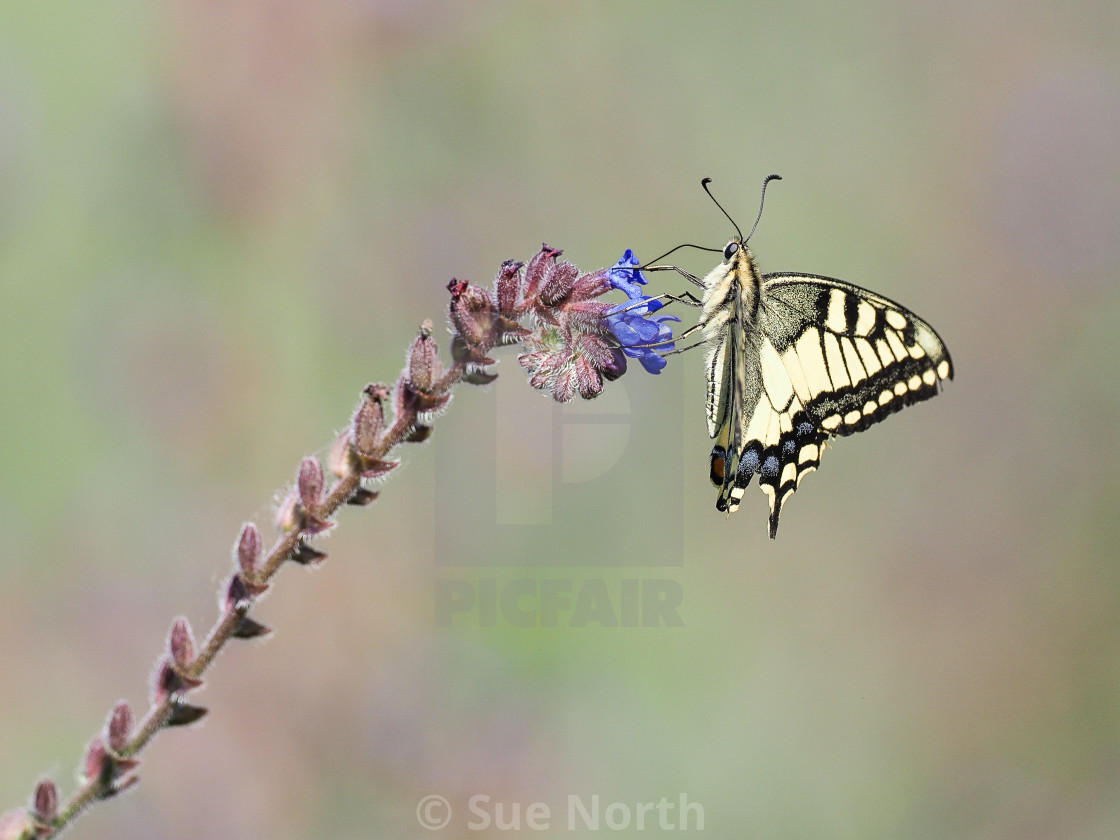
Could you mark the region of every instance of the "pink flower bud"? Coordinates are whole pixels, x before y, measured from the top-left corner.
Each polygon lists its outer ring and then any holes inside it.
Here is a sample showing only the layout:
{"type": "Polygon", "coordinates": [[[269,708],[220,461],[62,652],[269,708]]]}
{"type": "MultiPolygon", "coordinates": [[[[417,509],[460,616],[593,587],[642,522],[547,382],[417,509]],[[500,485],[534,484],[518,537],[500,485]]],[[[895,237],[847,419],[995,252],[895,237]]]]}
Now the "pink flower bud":
{"type": "Polygon", "coordinates": [[[301,504],[306,512],[315,512],[321,503],[325,480],[324,471],[321,463],[317,458],[307,457],[302,460],[297,477],[297,485],[301,504]]]}
{"type": "Polygon", "coordinates": [[[255,524],[250,522],[243,524],[239,537],[236,549],[237,562],[242,572],[249,577],[253,577],[259,569],[263,546],[263,541],[260,533],[255,524]]]}
{"type": "Polygon", "coordinates": [[[574,365],[566,365],[557,374],[553,387],[553,396],[556,401],[562,403],[566,403],[571,401],[575,395],[577,386],[574,365]]]}
{"type": "Polygon", "coordinates": [[[443,375],[443,369],[436,342],[432,337],[432,322],[426,319],[422,324],[418,335],[409,351],[407,372],[409,381],[413,388],[421,392],[428,392],[443,375]]]}
{"type": "Polygon", "coordinates": [[[603,389],[602,376],[588,357],[584,355],[576,356],[574,367],[576,384],[580,394],[585,399],[590,399],[599,395],[603,389]]]}
{"type": "Polygon", "coordinates": [[[169,634],[168,646],[172,661],[176,669],[181,672],[186,672],[193,663],[195,658],[195,641],[188,621],[184,618],[179,618],[174,621],[169,634]]]}
{"type": "Polygon", "coordinates": [[[512,260],[506,260],[502,264],[495,280],[495,294],[500,314],[508,316],[515,312],[521,293],[522,277],[521,270],[525,263],[512,260]]]}
{"type": "Polygon", "coordinates": [[[546,276],[539,295],[541,303],[547,306],[552,306],[570,295],[579,273],[575,265],[567,261],[563,261],[551,267],[546,276]]]}
{"type": "Polygon", "coordinates": [[[59,798],[57,788],[52,780],[44,779],[37,784],[33,797],[32,815],[40,823],[49,824],[57,817],[59,798]]]}
{"type": "Polygon", "coordinates": [[[99,735],[93,739],[88,746],[84,757],[82,773],[84,778],[89,782],[100,784],[107,784],[111,779],[113,767],[112,759],[105,747],[99,735]]]}
{"type": "Polygon", "coordinates": [[[355,451],[363,458],[373,457],[385,425],[384,418],[383,400],[389,395],[388,387],[381,384],[371,384],[364,390],[365,398],[355,415],[352,426],[355,451]]]}
{"type": "Polygon", "coordinates": [[[524,287],[524,297],[527,302],[538,293],[546,273],[559,255],[563,253],[561,250],[552,248],[546,244],[542,243],[541,250],[531,258],[527,266],[524,287]]]}
{"type": "Polygon", "coordinates": [[[477,347],[486,345],[497,314],[495,305],[489,293],[481,288],[460,280],[452,280],[448,286],[451,296],[449,314],[452,324],[468,345],[477,347]]]}
{"type": "Polygon", "coordinates": [[[106,723],[106,740],[109,750],[119,756],[127,745],[133,725],[133,717],[131,709],[128,703],[122,700],[113,709],[106,723]]]}
{"type": "MultiPolygon", "coordinates": [[[[606,269],[581,275],[575,283],[572,292],[572,298],[581,301],[589,301],[599,297],[612,289],[606,269]]],[[[606,304],[603,309],[610,308],[611,304],[606,304]]]]}

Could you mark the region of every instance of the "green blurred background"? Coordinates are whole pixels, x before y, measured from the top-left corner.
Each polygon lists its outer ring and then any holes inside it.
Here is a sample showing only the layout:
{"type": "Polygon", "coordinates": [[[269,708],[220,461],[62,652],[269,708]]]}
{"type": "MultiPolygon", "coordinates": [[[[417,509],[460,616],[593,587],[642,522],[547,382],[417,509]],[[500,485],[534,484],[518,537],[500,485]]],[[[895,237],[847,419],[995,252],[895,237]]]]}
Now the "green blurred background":
{"type": "MultiPolygon", "coordinates": [[[[442,320],[449,277],[488,281],[503,258],[527,259],[545,239],[587,270],[613,263],[627,246],[648,258],[684,241],[722,247],[731,229],[697,186],[705,175],[743,227],[753,219],[762,176],[781,172],[752,245],[764,270],[801,270],[843,277],[906,303],[935,325],[953,351],[958,376],[943,396],[835,447],[786,508],[778,541],[766,540],[764,495],[753,490],[731,520],[713,511],[698,354],[676,357],[659,380],[635,369],[595,403],[561,412],[528,388],[509,351],[492,389],[461,389],[430,444],[414,448],[373,509],[344,511],[321,572],[286,569],[255,616],[278,629],[268,643],[235,645],[220,658],[198,700],[212,709],[203,726],[162,734],[145,753],[139,789],[84,816],[74,837],[428,837],[414,816],[421,796],[443,794],[457,811],[442,837],[499,835],[466,829],[466,798],[549,803],[560,835],[568,793],[633,803],[687,795],[719,836],[845,838],[1112,838],[1120,835],[1120,527],[1117,234],[1120,229],[1120,13],[1115,3],[455,2],[372,0],[0,4],[0,809],[22,803],[42,772],[69,790],[83,747],[118,698],[146,707],[146,677],[174,615],[208,628],[231,546],[244,519],[264,525],[301,456],[326,446],[369,380],[391,380],[421,319],[442,320]],[[439,628],[432,607],[438,581],[528,578],[621,585],[622,578],[676,581],[684,627],[480,626],[476,615],[439,628]]],[[[682,264],[703,274],[713,258],[684,252],[682,264]]]]}

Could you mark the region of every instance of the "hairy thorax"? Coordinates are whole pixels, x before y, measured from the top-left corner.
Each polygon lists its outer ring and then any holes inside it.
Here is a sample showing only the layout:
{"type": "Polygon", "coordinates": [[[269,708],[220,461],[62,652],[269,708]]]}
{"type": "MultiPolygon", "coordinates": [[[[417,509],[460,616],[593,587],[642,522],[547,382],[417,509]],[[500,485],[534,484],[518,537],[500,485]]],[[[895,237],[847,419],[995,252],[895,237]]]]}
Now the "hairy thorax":
{"type": "Polygon", "coordinates": [[[721,263],[704,278],[705,290],[702,301],[702,309],[699,321],[703,326],[704,339],[711,341],[724,335],[730,321],[738,316],[749,320],[753,319],[761,284],[761,279],[755,266],[752,253],[745,246],[741,245],[728,262],[721,263]]]}

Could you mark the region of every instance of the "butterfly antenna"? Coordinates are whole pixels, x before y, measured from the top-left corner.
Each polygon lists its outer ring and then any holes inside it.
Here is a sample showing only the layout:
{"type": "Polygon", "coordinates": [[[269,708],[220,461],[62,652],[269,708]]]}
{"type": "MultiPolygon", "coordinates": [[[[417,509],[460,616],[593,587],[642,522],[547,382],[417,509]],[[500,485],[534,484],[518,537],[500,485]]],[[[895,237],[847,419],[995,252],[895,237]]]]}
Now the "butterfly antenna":
{"type": "Polygon", "coordinates": [[[708,185],[711,184],[711,178],[702,178],[699,186],[703,187],[703,192],[707,194],[725,216],[727,216],[727,221],[731,223],[731,227],[735,227],[735,231],[739,236],[739,240],[743,239],[743,231],[740,231],[738,226],[735,222],[734,218],[731,218],[731,214],[727,212],[723,205],[716,201],[716,196],[712,195],[708,185]]]}
{"type": "Polygon", "coordinates": [[[691,244],[683,244],[675,247],[655,259],[634,268],[638,270],[644,270],[655,264],[659,263],[663,259],[678,250],[685,248],[694,248],[699,250],[717,253],[721,253],[723,249],[712,248],[691,244]]]}
{"type": "Polygon", "coordinates": [[[763,210],[764,203],[767,186],[772,180],[781,180],[781,176],[776,174],[771,174],[765,178],[762,188],[762,193],[760,201],[760,206],[758,214],[750,233],[744,241],[744,243],[750,239],[760,221],[763,210]]]}

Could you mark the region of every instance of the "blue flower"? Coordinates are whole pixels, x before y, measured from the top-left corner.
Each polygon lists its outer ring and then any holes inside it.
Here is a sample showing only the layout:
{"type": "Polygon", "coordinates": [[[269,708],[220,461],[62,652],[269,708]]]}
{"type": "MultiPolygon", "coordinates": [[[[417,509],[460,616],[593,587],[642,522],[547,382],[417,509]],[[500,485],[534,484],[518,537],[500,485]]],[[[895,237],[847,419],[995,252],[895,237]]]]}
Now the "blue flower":
{"type": "MultiPolygon", "coordinates": [[[[636,268],[641,263],[631,249],[627,249],[620,260],[608,271],[608,279],[612,287],[624,291],[631,300],[640,299],[643,295],[641,290],[637,284],[646,285],[649,279],[641,271],[636,268]]],[[[655,311],[663,307],[660,301],[656,301],[651,304],[650,312],[655,311]]]]}
{"type": "Polygon", "coordinates": [[[667,364],[662,354],[675,349],[671,327],[666,322],[680,322],[679,318],[669,315],[648,317],[663,307],[662,302],[643,294],[641,287],[649,281],[642,272],[635,267],[641,264],[631,249],[627,249],[621,259],[608,272],[608,279],[612,287],[622,290],[629,298],[629,302],[610,308],[603,317],[606,325],[618,341],[625,355],[638,360],[647,372],[657,375],[667,364]]]}

